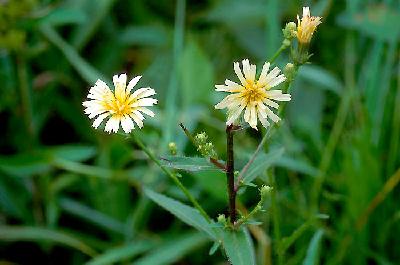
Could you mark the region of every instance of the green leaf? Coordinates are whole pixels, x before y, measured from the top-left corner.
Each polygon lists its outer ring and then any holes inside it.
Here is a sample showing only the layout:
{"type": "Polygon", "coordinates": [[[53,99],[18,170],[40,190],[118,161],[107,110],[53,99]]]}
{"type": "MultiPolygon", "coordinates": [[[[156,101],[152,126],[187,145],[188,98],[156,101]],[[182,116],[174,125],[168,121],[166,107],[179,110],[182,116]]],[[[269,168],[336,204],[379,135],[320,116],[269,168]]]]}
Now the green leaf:
{"type": "Polygon", "coordinates": [[[303,262],[303,265],[318,265],[320,244],[324,231],[321,229],[319,229],[314,235],[311,240],[308,248],[306,256],[303,262]]]}
{"type": "Polygon", "coordinates": [[[53,157],[64,159],[71,161],[79,162],[84,161],[93,157],[96,153],[96,148],[92,146],[68,145],[63,145],[65,146],[54,147],[48,150],[53,157]]]}
{"type": "Polygon", "coordinates": [[[275,167],[276,166],[281,167],[300,173],[312,176],[316,176],[318,173],[318,169],[310,165],[305,161],[303,161],[299,159],[293,158],[287,156],[283,156],[274,162],[275,167]]]}
{"type": "Polygon", "coordinates": [[[242,227],[239,231],[228,230],[224,230],[222,234],[223,236],[223,245],[229,260],[232,265],[255,265],[255,258],[254,247],[250,236],[246,228],[242,227]]]}
{"type": "Polygon", "coordinates": [[[225,1],[221,1],[206,15],[206,19],[211,21],[215,21],[225,23],[230,23],[238,25],[242,24],[243,22],[250,23],[248,22],[260,21],[264,20],[266,15],[265,13],[267,9],[267,4],[263,2],[259,1],[254,1],[250,4],[246,2],[238,1],[231,1],[227,0],[225,1]]]}
{"type": "Polygon", "coordinates": [[[37,174],[41,174],[51,169],[51,167],[49,164],[49,158],[42,152],[34,152],[32,153],[20,154],[13,156],[0,156],[0,170],[8,174],[16,176],[23,177],[31,176],[37,174]]]}
{"type": "Polygon", "coordinates": [[[182,203],[178,201],[158,193],[151,190],[145,187],[144,192],[149,198],[162,207],[180,219],[187,224],[194,227],[199,230],[204,232],[209,235],[212,239],[216,239],[216,234],[212,229],[209,223],[205,219],[197,210],[182,203]]]}
{"type": "Polygon", "coordinates": [[[320,87],[336,93],[336,94],[340,94],[343,89],[343,85],[338,78],[337,78],[330,73],[326,70],[321,67],[308,65],[305,65],[300,68],[298,75],[300,77],[315,84],[316,87],[320,87]]]}
{"type": "Polygon", "coordinates": [[[153,26],[131,26],[126,28],[120,32],[119,37],[121,44],[128,45],[140,45],[147,46],[151,45],[156,46],[163,46],[167,44],[168,38],[166,30],[164,28],[153,26]]]}
{"type": "Polygon", "coordinates": [[[219,241],[215,241],[209,251],[209,255],[213,255],[218,249],[221,245],[221,242],[219,241]]]}
{"type": "Polygon", "coordinates": [[[82,58],[76,50],[64,40],[61,37],[53,28],[47,25],[41,25],[40,30],[45,37],[63,53],[65,57],[81,76],[84,79],[89,83],[94,83],[97,79],[101,79],[107,83],[110,83],[108,79],[102,75],[99,71],[82,58]]]}
{"type": "Polygon", "coordinates": [[[206,159],[202,157],[195,157],[173,156],[168,156],[166,157],[162,157],[161,163],[162,162],[164,166],[172,168],[179,170],[183,170],[193,172],[197,171],[201,171],[220,170],[217,168],[206,159]]]}
{"type": "Polygon", "coordinates": [[[315,217],[312,218],[304,223],[295,230],[290,236],[282,238],[282,239],[279,246],[279,251],[282,253],[284,253],[291,245],[313,225],[313,221],[315,217]]]}
{"type": "Polygon", "coordinates": [[[47,15],[40,20],[40,23],[53,26],[60,26],[70,24],[80,24],[86,21],[88,19],[87,18],[86,14],[82,12],[83,11],[79,9],[65,8],[58,8],[53,10],[47,15]]]}
{"type": "Polygon", "coordinates": [[[243,177],[243,181],[247,186],[247,184],[252,182],[255,178],[264,172],[269,167],[277,161],[283,154],[284,150],[285,149],[281,148],[280,149],[274,150],[271,151],[266,154],[264,153],[259,154],[249,168],[243,177]]]}
{"type": "Polygon", "coordinates": [[[80,1],[87,5],[84,6],[88,18],[90,18],[84,24],[79,26],[73,34],[73,46],[79,50],[86,45],[86,44],[90,39],[104,18],[107,18],[107,15],[112,7],[116,1],[114,0],[89,0],[85,1],[80,1]]]}
{"type": "Polygon", "coordinates": [[[36,227],[12,226],[0,226],[0,240],[5,241],[31,241],[35,242],[48,241],[59,244],[68,246],[76,249],[87,255],[91,256],[95,256],[96,252],[90,247],[81,241],[70,235],[66,233],[45,228],[36,227]]]}
{"type": "Polygon", "coordinates": [[[355,13],[345,13],[339,16],[337,20],[338,24],[349,29],[353,29],[357,30],[361,32],[367,36],[380,40],[385,41],[394,42],[400,38],[400,27],[398,26],[398,22],[400,19],[400,13],[398,10],[388,7],[388,5],[381,4],[379,5],[371,5],[367,7],[364,11],[355,13]]]}
{"type": "Polygon", "coordinates": [[[181,66],[182,89],[184,94],[183,98],[185,107],[190,106],[196,103],[205,103],[209,102],[210,95],[212,91],[214,84],[214,71],[212,63],[203,50],[194,40],[190,40],[185,47],[182,57],[181,66]],[[199,78],[199,73],[201,73],[201,78],[199,78]]]}
{"type": "Polygon", "coordinates": [[[66,212],[81,218],[93,224],[106,229],[120,234],[124,234],[125,230],[124,224],[113,218],[103,213],[98,211],[78,202],[68,198],[62,198],[59,203],[61,208],[66,212]]]}
{"type": "Polygon", "coordinates": [[[86,265],[104,265],[111,264],[131,259],[136,256],[140,254],[149,250],[154,247],[154,244],[147,241],[137,241],[121,246],[110,249],[86,263],[86,265]]]}
{"type": "Polygon", "coordinates": [[[133,263],[136,265],[154,265],[173,264],[190,252],[206,243],[209,240],[201,233],[196,232],[194,233],[188,233],[175,238],[171,238],[163,243],[162,245],[156,248],[148,254],[133,263]]]}

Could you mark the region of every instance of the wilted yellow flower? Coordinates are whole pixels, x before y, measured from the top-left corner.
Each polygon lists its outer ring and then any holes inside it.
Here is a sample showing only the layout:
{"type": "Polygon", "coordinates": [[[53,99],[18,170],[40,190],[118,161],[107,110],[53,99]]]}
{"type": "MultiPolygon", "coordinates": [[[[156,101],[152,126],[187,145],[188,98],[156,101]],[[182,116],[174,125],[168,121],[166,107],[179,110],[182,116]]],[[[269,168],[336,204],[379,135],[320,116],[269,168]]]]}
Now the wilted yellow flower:
{"type": "Polygon", "coordinates": [[[146,107],[156,105],[158,100],[149,97],[156,94],[155,90],[149,87],[141,88],[131,93],[133,87],[137,84],[141,77],[141,76],[134,77],[126,86],[127,76],[125,73],[120,75],[113,75],[113,81],[115,89],[113,92],[103,80],[97,80],[94,86],[90,89],[87,98],[91,100],[83,101],[83,106],[86,107],[84,111],[88,115],[90,119],[96,118],[93,123],[93,127],[97,129],[104,119],[109,117],[105,125],[105,131],[110,133],[113,132],[118,132],[120,123],[124,133],[129,133],[135,126],[134,121],[140,129],[143,127],[143,120],[145,119],[142,113],[153,117],[154,113],[146,107]]]}
{"type": "Polygon", "coordinates": [[[321,17],[315,17],[311,16],[309,7],[303,7],[303,16],[300,21],[300,19],[298,15],[297,18],[298,22],[297,27],[297,38],[299,42],[303,44],[307,44],[310,42],[314,32],[319,24],[321,24],[321,17]]]}
{"type": "Polygon", "coordinates": [[[276,67],[268,73],[270,67],[270,63],[266,62],[257,81],[256,78],[256,65],[250,65],[249,60],[247,59],[242,61],[243,69],[243,74],[239,62],[234,62],[234,70],[240,81],[241,85],[229,80],[225,80],[225,85],[216,85],[216,91],[220,91],[233,93],[224,98],[224,99],[214,107],[218,109],[228,108],[228,116],[226,124],[229,125],[233,124],[239,117],[244,109],[244,119],[252,128],[257,129],[257,121],[260,120],[261,124],[265,127],[269,126],[268,118],[277,123],[280,119],[269,107],[278,109],[279,105],[274,101],[290,101],[291,97],[290,94],[283,94],[281,90],[270,90],[274,87],[286,80],[285,76],[280,73],[280,69],[276,67]]]}

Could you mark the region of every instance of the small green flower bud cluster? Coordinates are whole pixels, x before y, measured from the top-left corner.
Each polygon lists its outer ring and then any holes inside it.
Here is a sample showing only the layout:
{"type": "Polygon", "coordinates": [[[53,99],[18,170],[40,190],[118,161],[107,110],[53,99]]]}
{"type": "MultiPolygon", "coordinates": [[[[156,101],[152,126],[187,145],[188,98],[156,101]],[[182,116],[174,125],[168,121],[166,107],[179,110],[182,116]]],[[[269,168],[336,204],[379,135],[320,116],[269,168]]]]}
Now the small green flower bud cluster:
{"type": "Polygon", "coordinates": [[[177,153],[177,146],[175,142],[171,142],[168,144],[168,148],[171,155],[176,155],[177,153]]]}
{"type": "Polygon", "coordinates": [[[218,223],[219,223],[224,226],[228,225],[227,224],[227,221],[225,215],[223,214],[219,214],[217,218],[218,223]]]}
{"type": "Polygon", "coordinates": [[[293,22],[289,22],[289,24],[288,22],[283,30],[282,30],[285,40],[289,40],[290,41],[297,36],[297,32],[296,31],[297,27],[295,23],[293,22]]]}
{"type": "Polygon", "coordinates": [[[217,157],[218,157],[213,144],[212,142],[208,142],[208,137],[206,133],[204,132],[198,134],[194,137],[194,141],[198,151],[200,152],[202,156],[207,157],[209,157],[217,159],[217,157]]]}
{"type": "Polygon", "coordinates": [[[266,185],[262,185],[260,189],[261,200],[260,200],[262,203],[265,202],[266,199],[272,191],[274,189],[270,186],[266,185]]]}

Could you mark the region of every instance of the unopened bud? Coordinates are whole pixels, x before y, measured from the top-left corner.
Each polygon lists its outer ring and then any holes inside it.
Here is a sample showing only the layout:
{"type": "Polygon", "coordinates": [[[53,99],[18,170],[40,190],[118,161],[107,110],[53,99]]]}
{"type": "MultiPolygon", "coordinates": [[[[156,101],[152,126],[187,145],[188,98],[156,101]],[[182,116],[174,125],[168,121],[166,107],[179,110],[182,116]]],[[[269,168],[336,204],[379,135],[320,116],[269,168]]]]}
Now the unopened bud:
{"type": "Polygon", "coordinates": [[[261,199],[264,200],[265,200],[267,195],[269,195],[273,188],[267,185],[263,185],[260,189],[261,199]]]}
{"type": "Polygon", "coordinates": [[[195,139],[195,141],[197,145],[201,145],[206,143],[208,137],[206,133],[205,132],[201,132],[203,133],[196,134],[195,139]]]}
{"type": "Polygon", "coordinates": [[[295,23],[293,22],[288,22],[285,27],[282,31],[285,39],[290,40],[296,37],[297,35],[296,31],[297,27],[295,23]]]}
{"type": "Polygon", "coordinates": [[[171,142],[168,144],[168,148],[171,155],[176,155],[177,153],[177,146],[175,142],[171,142]]]}
{"type": "Polygon", "coordinates": [[[284,74],[288,81],[292,81],[294,78],[296,73],[296,69],[295,65],[291,63],[287,63],[285,67],[284,68],[284,74]]]}
{"type": "Polygon", "coordinates": [[[219,214],[221,215],[218,215],[217,219],[218,223],[219,223],[225,226],[227,222],[226,219],[225,215],[223,214],[219,214]]]}

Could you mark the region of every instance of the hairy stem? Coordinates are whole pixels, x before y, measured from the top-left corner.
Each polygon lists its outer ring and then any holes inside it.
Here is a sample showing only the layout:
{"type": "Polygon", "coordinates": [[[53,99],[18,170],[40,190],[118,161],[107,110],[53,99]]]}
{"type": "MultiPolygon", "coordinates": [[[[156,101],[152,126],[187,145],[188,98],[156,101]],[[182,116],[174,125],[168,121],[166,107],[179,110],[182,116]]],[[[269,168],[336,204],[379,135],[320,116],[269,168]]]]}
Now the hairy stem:
{"type": "Polygon", "coordinates": [[[185,195],[187,198],[200,213],[208,222],[212,221],[208,215],[198,202],[186,188],[181,182],[176,175],[169,170],[160,163],[160,162],[155,156],[143,143],[134,133],[132,134],[133,138],[137,144],[147,155],[162,171],[168,175],[181,190],[185,195]]]}
{"type": "Polygon", "coordinates": [[[234,162],[233,139],[233,125],[230,125],[226,127],[227,144],[227,161],[226,168],[227,184],[228,192],[229,208],[229,212],[230,220],[233,225],[236,220],[236,193],[235,189],[234,170],[234,162]]]}

